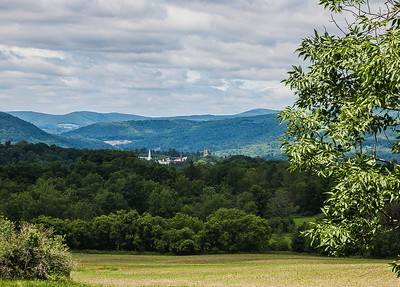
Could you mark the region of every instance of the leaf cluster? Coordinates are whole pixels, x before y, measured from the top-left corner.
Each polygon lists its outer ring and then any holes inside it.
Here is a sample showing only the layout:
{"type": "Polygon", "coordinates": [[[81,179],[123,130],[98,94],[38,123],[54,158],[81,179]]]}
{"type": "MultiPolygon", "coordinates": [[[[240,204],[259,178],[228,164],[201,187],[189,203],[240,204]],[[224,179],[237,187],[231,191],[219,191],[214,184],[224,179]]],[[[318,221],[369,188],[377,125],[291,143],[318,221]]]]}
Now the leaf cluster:
{"type": "Polygon", "coordinates": [[[321,0],[320,4],[331,11],[343,15],[350,15],[351,19],[342,30],[343,35],[339,36],[315,31],[313,36],[304,39],[297,51],[298,55],[310,64],[306,68],[299,66],[288,72],[288,77],[284,82],[293,90],[297,97],[295,104],[280,113],[280,119],[288,125],[283,144],[283,148],[289,158],[292,170],[311,170],[320,176],[331,177],[335,182],[323,209],[325,217],[321,222],[313,225],[310,230],[305,232],[314,243],[334,255],[343,255],[369,249],[373,238],[384,229],[381,218],[385,216],[392,225],[399,220],[388,215],[386,211],[389,204],[399,201],[400,174],[397,163],[399,151],[399,138],[400,68],[400,31],[398,21],[399,5],[398,1],[386,1],[376,12],[368,1],[330,0],[321,0]],[[389,153],[380,153],[383,149],[389,153]]]}

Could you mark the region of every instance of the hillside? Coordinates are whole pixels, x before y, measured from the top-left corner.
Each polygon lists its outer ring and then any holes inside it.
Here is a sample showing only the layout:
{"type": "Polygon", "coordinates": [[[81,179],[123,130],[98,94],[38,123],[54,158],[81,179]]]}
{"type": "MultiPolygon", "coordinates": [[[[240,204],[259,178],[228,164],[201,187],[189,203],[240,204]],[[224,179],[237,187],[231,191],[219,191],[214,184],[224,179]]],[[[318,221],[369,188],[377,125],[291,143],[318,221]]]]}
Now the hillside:
{"type": "Polygon", "coordinates": [[[33,124],[46,132],[54,134],[59,134],[73,130],[82,127],[101,122],[107,123],[112,122],[117,122],[135,120],[160,120],[183,119],[195,121],[202,121],[217,120],[231,118],[256,116],[261,115],[277,113],[275,110],[263,109],[255,109],[238,114],[230,115],[197,115],[168,117],[146,117],[138,115],[115,113],[100,113],[84,111],[73,112],[65,115],[56,115],[27,111],[19,111],[7,112],[10,114],[33,124]]]}
{"type": "Polygon", "coordinates": [[[75,112],[63,115],[54,115],[42,113],[27,111],[16,111],[12,112],[7,112],[10,114],[21,119],[31,123],[43,130],[49,133],[58,134],[81,127],[100,122],[129,121],[127,120],[141,120],[147,118],[142,116],[116,113],[100,113],[83,111],[75,112]]]}
{"type": "Polygon", "coordinates": [[[259,115],[275,114],[279,112],[275,110],[265,109],[254,109],[252,110],[246,111],[242,113],[230,115],[200,115],[180,116],[172,117],[158,118],[161,119],[184,119],[194,121],[211,121],[215,120],[228,119],[246,117],[261,116],[259,115]]]}
{"type": "Polygon", "coordinates": [[[135,149],[146,148],[166,150],[173,148],[177,150],[191,152],[201,151],[205,148],[209,149],[214,153],[221,155],[234,154],[241,154],[255,156],[261,156],[269,158],[278,158],[283,156],[279,149],[280,144],[278,140],[282,136],[285,129],[285,125],[280,125],[275,114],[265,114],[267,115],[232,118],[209,121],[197,121],[177,119],[149,120],[106,123],[99,123],[77,129],[63,134],[65,137],[84,139],[92,139],[104,141],[118,141],[126,143],[118,147],[125,149],[135,149]]]}
{"type": "Polygon", "coordinates": [[[9,141],[15,143],[15,142],[26,141],[32,143],[37,143],[42,142],[51,145],[53,144],[62,147],[87,148],[109,148],[109,146],[99,141],[93,140],[81,140],[83,139],[75,140],[77,139],[72,140],[68,138],[61,136],[53,135],[45,132],[34,125],[26,121],[20,119],[4,112],[0,112],[0,142],[5,142],[9,141]]]}

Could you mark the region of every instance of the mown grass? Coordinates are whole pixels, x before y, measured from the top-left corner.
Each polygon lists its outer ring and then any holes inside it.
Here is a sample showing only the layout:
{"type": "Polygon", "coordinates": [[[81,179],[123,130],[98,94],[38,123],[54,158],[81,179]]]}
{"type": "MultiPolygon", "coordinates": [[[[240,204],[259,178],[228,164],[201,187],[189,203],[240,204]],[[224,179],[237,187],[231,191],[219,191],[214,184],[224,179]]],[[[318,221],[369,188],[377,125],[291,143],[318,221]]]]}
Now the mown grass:
{"type": "Polygon", "coordinates": [[[350,287],[355,286],[381,287],[390,286],[400,286],[400,280],[388,269],[387,260],[379,260],[331,258],[315,256],[284,253],[258,254],[216,255],[186,256],[138,255],[118,253],[88,254],[78,253],[73,256],[78,262],[78,267],[72,274],[72,282],[15,281],[0,281],[0,286],[9,287],[13,286],[30,287],[67,287],[114,286],[193,287],[201,286],[208,287],[243,287],[247,286],[262,287],[272,286],[277,287],[327,286],[331,287],[342,286],[350,287]]]}
{"type": "Polygon", "coordinates": [[[298,287],[307,286],[366,286],[371,287],[400,286],[400,282],[388,267],[387,260],[343,259],[293,254],[251,254],[186,256],[182,257],[174,256],[148,255],[98,254],[74,254],[75,259],[79,262],[79,268],[71,274],[73,281],[89,284],[96,284],[104,286],[159,286],[166,287],[170,286],[179,287],[186,286],[195,287],[200,286],[204,287],[211,286],[237,287],[258,286],[269,287],[294,286],[298,287]]]}
{"type": "Polygon", "coordinates": [[[80,283],[65,281],[67,282],[56,282],[38,281],[18,280],[0,280],[0,286],[5,287],[91,287],[91,285],[80,283]]]}

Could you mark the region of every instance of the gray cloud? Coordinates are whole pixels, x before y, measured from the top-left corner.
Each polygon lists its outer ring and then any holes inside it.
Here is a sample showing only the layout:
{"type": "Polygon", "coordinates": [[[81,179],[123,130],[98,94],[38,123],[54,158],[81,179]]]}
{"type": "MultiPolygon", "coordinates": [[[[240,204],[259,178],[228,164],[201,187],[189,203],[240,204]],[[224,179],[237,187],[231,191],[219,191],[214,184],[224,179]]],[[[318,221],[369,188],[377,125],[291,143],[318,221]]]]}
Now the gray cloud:
{"type": "Polygon", "coordinates": [[[292,65],[299,62],[293,53],[301,39],[312,33],[313,28],[333,27],[328,14],[315,1],[285,0],[280,1],[260,0],[209,1],[155,0],[151,1],[141,0],[63,0],[58,1],[44,0],[1,0],[0,5],[0,88],[1,110],[32,110],[57,114],[80,110],[107,112],[113,111],[156,116],[210,113],[233,113],[260,107],[280,109],[293,102],[292,93],[280,83],[292,65]]]}

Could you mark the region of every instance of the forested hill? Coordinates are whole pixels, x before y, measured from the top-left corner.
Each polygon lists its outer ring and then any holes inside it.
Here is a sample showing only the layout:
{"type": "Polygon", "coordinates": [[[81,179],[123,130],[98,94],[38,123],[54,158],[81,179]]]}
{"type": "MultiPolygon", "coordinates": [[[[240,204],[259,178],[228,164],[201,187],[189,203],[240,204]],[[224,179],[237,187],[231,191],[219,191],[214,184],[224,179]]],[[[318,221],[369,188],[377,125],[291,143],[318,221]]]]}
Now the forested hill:
{"type": "Polygon", "coordinates": [[[49,145],[56,145],[62,147],[87,148],[108,148],[109,146],[100,141],[75,139],[74,140],[64,137],[50,134],[45,132],[34,125],[26,121],[20,119],[4,112],[0,112],[0,142],[16,142],[25,141],[33,143],[45,143],[49,145]]]}
{"type": "Polygon", "coordinates": [[[69,246],[76,249],[113,249],[169,253],[228,252],[255,251],[268,245],[271,232],[282,232],[293,227],[292,215],[318,215],[329,181],[308,174],[288,171],[288,163],[283,161],[269,161],[241,156],[236,156],[214,164],[192,164],[180,167],[160,165],[140,159],[131,151],[65,149],[54,146],[21,142],[17,144],[0,144],[0,169],[1,189],[0,214],[14,221],[32,221],[52,226],[57,233],[64,235],[69,246]],[[233,226],[227,232],[215,226],[228,222],[233,226]],[[239,244],[237,231],[243,233],[240,237],[244,245],[239,244]],[[226,233],[233,239],[226,240],[226,233]],[[223,234],[217,233],[219,229],[223,234]]]}
{"type": "Polygon", "coordinates": [[[136,149],[145,148],[167,150],[173,148],[180,151],[187,152],[195,152],[208,148],[213,152],[221,155],[238,154],[242,154],[252,156],[260,156],[268,158],[282,158],[282,154],[279,149],[280,143],[278,139],[282,137],[285,129],[285,125],[280,125],[275,113],[265,115],[233,118],[210,121],[197,121],[177,119],[161,120],[129,121],[124,122],[102,123],[95,124],[65,133],[63,135],[70,138],[92,139],[104,141],[125,141],[126,144],[120,146],[120,148],[127,149],[136,149]]]}
{"type": "MultiPolygon", "coordinates": [[[[82,112],[72,113],[67,116],[62,130],[74,129],[71,131],[60,134],[51,134],[44,131],[32,124],[6,113],[2,113],[0,119],[1,128],[0,143],[8,141],[15,143],[21,141],[35,143],[42,142],[50,145],[54,144],[62,147],[108,149],[149,149],[166,151],[173,149],[183,152],[195,152],[202,151],[206,148],[216,155],[236,155],[257,156],[269,159],[280,159],[285,158],[280,150],[280,143],[278,139],[282,137],[285,129],[285,125],[280,125],[275,111],[260,109],[236,115],[216,116],[206,115],[200,116],[179,117],[160,119],[162,118],[122,121],[130,115],[116,114],[102,114],[82,112]],[[75,123],[79,125],[102,120],[106,121],[89,125],[76,129],[75,123]],[[107,122],[112,119],[121,121],[107,122]]],[[[42,125],[60,125],[59,119],[36,113],[24,112],[26,118],[33,117],[42,125]]]]}
{"type": "Polygon", "coordinates": [[[29,122],[49,133],[58,134],[82,127],[93,124],[102,122],[106,123],[111,122],[116,122],[134,120],[164,120],[183,119],[195,121],[205,121],[225,119],[229,118],[248,117],[269,114],[276,114],[277,110],[263,109],[254,109],[237,114],[227,115],[213,115],[209,114],[205,115],[176,116],[172,117],[149,117],[131,114],[115,113],[101,113],[85,111],[78,111],[62,115],[57,115],[41,113],[29,111],[13,111],[8,113],[21,119],[29,122]]]}
{"type": "Polygon", "coordinates": [[[33,124],[43,130],[49,133],[57,134],[81,127],[100,122],[126,121],[129,120],[138,120],[149,119],[146,117],[135,115],[116,113],[100,113],[84,111],[74,112],[63,115],[55,115],[35,112],[27,111],[16,111],[8,113],[33,124]]]}

